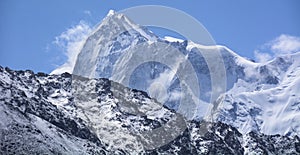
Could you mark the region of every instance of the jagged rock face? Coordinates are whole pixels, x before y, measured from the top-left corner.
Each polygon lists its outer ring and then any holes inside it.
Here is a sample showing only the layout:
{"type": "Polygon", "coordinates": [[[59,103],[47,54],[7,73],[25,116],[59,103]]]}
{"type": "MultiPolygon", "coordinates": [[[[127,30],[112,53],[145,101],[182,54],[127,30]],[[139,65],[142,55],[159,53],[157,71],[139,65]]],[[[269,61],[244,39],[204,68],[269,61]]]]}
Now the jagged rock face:
{"type": "Polygon", "coordinates": [[[294,154],[300,153],[299,138],[276,135],[270,136],[253,132],[243,135],[235,128],[220,122],[214,123],[191,121],[182,121],[182,116],[151,99],[145,92],[127,88],[117,83],[104,79],[89,79],[68,74],[54,75],[49,75],[41,73],[35,74],[31,71],[16,71],[0,67],[0,154],[130,154],[134,153],[147,154],[241,154],[251,153],[294,154]],[[161,146],[154,142],[158,138],[150,134],[161,127],[165,127],[167,133],[177,133],[171,140],[165,134],[157,137],[164,142],[161,146]],[[176,122],[168,128],[168,123],[176,122]],[[179,123],[184,124],[184,129],[179,123]]]}
{"type": "MultiPolygon", "coordinates": [[[[71,117],[56,105],[51,102],[50,96],[57,91],[61,93],[66,92],[71,88],[70,74],[63,74],[59,76],[53,77],[41,73],[36,75],[31,71],[13,71],[7,68],[6,69],[0,68],[1,76],[1,82],[0,80],[1,90],[1,130],[1,154],[58,154],[63,153],[70,154],[74,152],[82,153],[83,154],[87,152],[93,153],[102,153],[106,151],[102,143],[96,135],[90,131],[80,118],[71,117]]],[[[66,96],[65,100],[70,104],[72,101],[71,96],[66,96]]]]}

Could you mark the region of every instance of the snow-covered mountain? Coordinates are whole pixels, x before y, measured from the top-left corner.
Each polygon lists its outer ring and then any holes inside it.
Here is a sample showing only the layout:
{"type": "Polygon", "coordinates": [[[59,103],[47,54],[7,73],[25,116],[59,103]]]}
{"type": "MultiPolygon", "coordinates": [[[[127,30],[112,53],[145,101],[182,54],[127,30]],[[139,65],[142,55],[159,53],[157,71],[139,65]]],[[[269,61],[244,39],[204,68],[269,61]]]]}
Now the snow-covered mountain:
{"type": "Polygon", "coordinates": [[[250,67],[243,69],[246,74],[245,79],[239,79],[229,91],[223,96],[224,100],[219,106],[220,111],[216,119],[239,128],[239,132],[246,133],[252,130],[258,131],[267,134],[296,135],[300,135],[300,97],[299,93],[300,87],[300,53],[278,57],[272,61],[264,64],[255,64],[255,67],[250,67]]]}
{"type": "Polygon", "coordinates": [[[167,108],[162,106],[144,92],[128,88],[107,79],[89,79],[65,73],[60,75],[49,75],[42,73],[34,74],[31,70],[21,71],[15,71],[0,67],[0,154],[139,154],[254,154],[300,154],[300,140],[298,136],[266,135],[254,132],[243,135],[235,128],[220,122],[215,123],[192,121],[183,121],[182,116],[167,108]]]}
{"type": "Polygon", "coordinates": [[[178,111],[190,120],[202,118],[207,119],[207,121],[220,121],[238,128],[239,131],[244,134],[254,131],[266,134],[300,135],[300,89],[299,77],[300,69],[300,53],[278,57],[273,60],[266,63],[257,63],[244,58],[224,46],[205,46],[194,43],[191,41],[183,41],[170,38],[163,39],[158,37],[146,28],[136,24],[124,15],[113,12],[110,12],[108,16],[103,20],[87,39],[85,44],[78,56],[76,64],[73,71],[73,74],[89,78],[108,78],[129,87],[145,91],[152,97],[163,103],[168,107],[178,111]],[[220,54],[222,59],[219,66],[210,66],[205,55],[216,51],[220,54]],[[185,58],[184,62],[190,62],[194,71],[187,68],[181,69],[182,65],[178,61],[182,54],[185,58]],[[140,63],[132,72],[132,64],[143,60],[157,60],[162,61],[162,58],[169,65],[165,65],[159,62],[147,61],[140,63]],[[167,54],[174,49],[180,52],[177,56],[173,56],[167,54]],[[184,110],[180,109],[180,100],[189,101],[184,106],[184,110]],[[222,77],[217,78],[218,82],[213,83],[212,79],[215,77],[216,72],[222,77]],[[212,94],[219,85],[220,87],[220,93],[212,94]],[[182,78],[177,74],[181,74],[182,69],[187,78],[182,78]],[[196,82],[199,92],[192,91],[196,82]],[[196,74],[196,80],[192,78],[192,74],[196,74]],[[191,101],[185,98],[193,98],[191,101]],[[193,104],[198,101],[201,104],[193,104]],[[173,63],[167,62],[169,59],[173,63]],[[142,54],[138,55],[141,50],[142,54]],[[196,96],[196,101],[194,97],[190,96],[196,96]]]}
{"type": "Polygon", "coordinates": [[[52,75],[41,73],[35,74],[31,71],[15,71],[0,66],[0,154],[179,154],[300,154],[300,53],[291,54],[278,57],[266,63],[257,63],[244,58],[224,46],[205,46],[189,41],[178,40],[170,37],[160,38],[146,28],[136,24],[124,15],[111,11],[88,37],[77,58],[72,74],[67,73],[52,75]]]}

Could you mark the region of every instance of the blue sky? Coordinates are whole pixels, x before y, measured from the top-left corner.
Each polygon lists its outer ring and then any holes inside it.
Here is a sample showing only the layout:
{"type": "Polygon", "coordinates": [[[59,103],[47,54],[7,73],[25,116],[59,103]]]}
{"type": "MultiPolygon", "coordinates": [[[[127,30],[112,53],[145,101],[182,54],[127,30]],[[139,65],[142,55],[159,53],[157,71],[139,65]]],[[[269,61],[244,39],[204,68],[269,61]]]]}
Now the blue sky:
{"type": "Polygon", "coordinates": [[[55,44],[55,39],[68,29],[76,27],[81,21],[92,27],[100,22],[110,9],[121,10],[130,7],[141,5],[160,5],[172,7],[183,11],[194,17],[203,24],[213,37],[217,44],[225,45],[239,54],[239,55],[253,59],[268,59],[274,55],[274,51],[282,51],[283,48],[293,52],[299,46],[300,28],[300,1],[296,0],[264,0],[266,1],[256,0],[247,1],[233,0],[226,1],[218,0],[213,0],[205,1],[197,0],[191,1],[177,0],[167,0],[161,1],[157,0],[137,1],[139,0],[124,1],[110,0],[112,1],[96,0],[85,1],[79,0],[29,0],[25,1],[19,0],[0,0],[0,65],[9,67],[13,69],[30,69],[36,72],[40,71],[49,73],[59,65],[63,64],[67,59],[62,49],[55,44]]]}

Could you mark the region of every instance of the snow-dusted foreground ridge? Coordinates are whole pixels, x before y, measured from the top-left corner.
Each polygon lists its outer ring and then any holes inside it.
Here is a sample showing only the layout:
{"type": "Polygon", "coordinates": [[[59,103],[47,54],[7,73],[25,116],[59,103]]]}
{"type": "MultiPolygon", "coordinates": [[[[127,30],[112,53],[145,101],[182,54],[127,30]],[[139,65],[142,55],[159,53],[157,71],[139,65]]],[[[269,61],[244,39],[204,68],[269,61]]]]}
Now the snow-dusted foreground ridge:
{"type": "MultiPolygon", "coordinates": [[[[104,79],[89,79],[71,75],[67,73],[59,75],[49,75],[42,73],[34,74],[31,70],[23,71],[15,71],[0,67],[0,154],[130,154],[134,153],[149,154],[243,154],[251,153],[264,154],[300,154],[300,140],[298,136],[291,137],[276,135],[269,136],[255,132],[251,132],[243,135],[235,128],[220,122],[214,123],[191,121],[186,122],[186,128],[171,140],[164,135],[159,135],[159,140],[168,142],[159,147],[151,149],[147,144],[151,144],[152,138],[148,139],[144,135],[167,124],[173,120],[180,120],[181,116],[173,111],[159,104],[144,92],[127,88],[117,83],[104,79]]],[[[168,133],[176,133],[177,128],[180,124],[170,127],[168,133]]]]}
{"type": "MultiPolygon", "coordinates": [[[[72,74],[90,78],[108,78],[113,80],[119,82],[127,77],[121,76],[127,74],[126,68],[132,59],[136,61],[141,60],[130,53],[133,50],[144,51],[144,57],[162,57],[169,60],[167,48],[176,49],[182,53],[188,61],[192,64],[198,79],[200,93],[199,97],[201,105],[185,105],[187,110],[181,110],[180,114],[187,115],[193,120],[205,118],[205,113],[212,103],[218,102],[217,106],[213,105],[215,110],[214,115],[209,117],[209,120],[218,121],[234,126],[243,134],[255,131],[271,135],[276,134],[292,136],[300,134],[300,53],[280,56],[266,63],[256,63],[243,58],[224,46],[204,46],[188,41],[177,40],[173,38],[167,37],[164,39],[160,38],[145,28],[136,24],[124,15],[115,13],[110,13],[96,28],[87,39],[78,57],[72,74]],[[219,72],[208,67],[207,59],[198,52],[203,53],[218,51],[221,55],[226,74],[223,82],[226,84],[226,88],[220,87],[225,92],[218,96],[212,97],[213,87],[212,80],[213,72],[219,72]],[[152,55],[147,52],[153,49],[160,51],[166,50],[164,54],[160,55],[152,55]],[[123,70],[118,70],[117,75],[114,73],[114,69],[121,66],[123,70]],[[197,109],[196,112],[191,112],[191,109],[197,109]],[[126,59],[118,60],[126,55],[126,59]]],[[[180,86],[180,79],[177,74],[165,74],[168,73],[179,73],[180,65],[171,71],[165,66],[161,64],[152,62],[147,62],[137,67],[130,77],[128,87],[145,91],[151,96],[171,109],[177,110],[179,106],[179,102],[182,97],[182,90],[180,86]],[[165,91],[157,88],[166,88],[165,91]]]]}

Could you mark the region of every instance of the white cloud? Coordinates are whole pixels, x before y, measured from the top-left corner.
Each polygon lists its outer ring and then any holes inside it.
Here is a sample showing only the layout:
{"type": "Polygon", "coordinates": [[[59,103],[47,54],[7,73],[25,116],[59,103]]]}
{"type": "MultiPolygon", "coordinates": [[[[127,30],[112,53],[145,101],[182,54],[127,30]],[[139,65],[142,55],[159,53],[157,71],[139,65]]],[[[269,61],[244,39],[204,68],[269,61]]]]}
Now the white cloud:
{"type": "Polygon", "coordinates": [[[283,34],[278,37],[270,41],[262,46],[261,50],[255,50],[254,53],[256,60],[256,61],[261,62],[266,62],[270,60],[276,56],[284,54],[289,54],[297,52],[300,52],[300,37],[293,36],[284,34],[283,34]],[[269,52],[261,52],[263,49],[263,51],[267,50],[269,52]]]}
{"type": "Polygon", "coordinates": [[[269,44],[272,51],[276,54],[288,54],[300,51],[300,37],[291,36],[289,35],[283,34],[281,35],[270,42],[267,44],[269,44]]]}
{"type": "Polygon", "coordinates": [[[174,74],[173,72],[169,70],[166,70],[158,75],[160,76],[158,77],[152,81],[148,89],[148,92],[152,98],[156,98],[160,103],[165,103],[167,101],[168,97],[167,88],[169,88],[171,84],[173,77],[174,79],[174,74]]]}
{"type": "Polygon", "coordinates": [[[68,58],[67,62],[50,73],[53,74],[60,74],[66,72],[72,73],[74,66],[76,62],[77,56],[79,53],[88,35],[91,31],[91,27],[85,22],[80,20],[79,24],[76,25],[68,29],[64,32],[62,32],[60,36],[55,37],[55,41],[53,43],[62,49],[64,53],[68,58]]]}
{"type": "Polygon", "coordinates": [[[257,50],[255,50],[254,53],[254,55],[256,59],[256,61],[263,63],[268,61],[272,59],[272,56],[268,53],[264,53],[257,50]]]}

